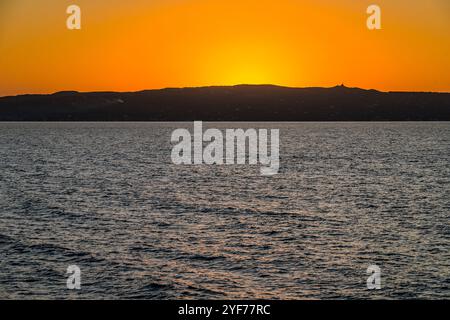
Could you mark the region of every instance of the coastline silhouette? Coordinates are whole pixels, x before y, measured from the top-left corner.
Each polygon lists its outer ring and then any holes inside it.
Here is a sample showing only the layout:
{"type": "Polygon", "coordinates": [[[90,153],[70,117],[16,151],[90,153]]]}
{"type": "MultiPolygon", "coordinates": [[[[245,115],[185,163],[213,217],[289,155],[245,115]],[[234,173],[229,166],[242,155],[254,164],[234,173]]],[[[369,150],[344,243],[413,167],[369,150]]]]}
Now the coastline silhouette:
{"type": "Polygon", "coordinates": [[[450,93],[404,92],[384,92],[347,87],[343,85],[329,88],[312,87],[308,88],[294,88],[271,85],[238,85],[189,88],[172,88],[131,92],[98,92],[82,93],[74,91],[67,91],[46,95],[21,95],[0,98],[0,121],[192,121],[196,120],[211,121],[450,121],[450,93]]]}

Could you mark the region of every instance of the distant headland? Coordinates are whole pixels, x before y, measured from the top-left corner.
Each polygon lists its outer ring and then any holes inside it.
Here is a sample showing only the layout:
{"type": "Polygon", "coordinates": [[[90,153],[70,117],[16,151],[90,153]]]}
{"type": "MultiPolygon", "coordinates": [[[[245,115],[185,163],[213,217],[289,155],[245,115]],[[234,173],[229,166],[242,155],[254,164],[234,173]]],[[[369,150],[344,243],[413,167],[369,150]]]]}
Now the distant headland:
{"type": "Polygon", "coordinates": [[[239,85],[190,88],[172,88],[134,92],[100,92],[82,93],[74,91],[68,91],[45,95],[21,95],[0,98],[0,121],[192,121],[196,120],[209,121],[450,121],[450,93],[404,92],[384,92],[339,86],[328,88],[313,87],[309,88],[294,88],[269,85],[239,85]]]}

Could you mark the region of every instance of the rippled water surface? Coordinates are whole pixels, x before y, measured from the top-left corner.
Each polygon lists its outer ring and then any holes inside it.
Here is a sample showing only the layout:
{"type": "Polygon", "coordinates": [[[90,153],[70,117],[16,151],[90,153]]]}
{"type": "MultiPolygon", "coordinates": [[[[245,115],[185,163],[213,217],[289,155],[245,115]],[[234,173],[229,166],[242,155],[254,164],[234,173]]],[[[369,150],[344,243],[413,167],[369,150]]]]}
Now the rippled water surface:
{"type": "Polygon", "coordinates": [[[191,123],[0,123],[0,298],[137,298],[141,299],[198,298],[278,298],[287,299],[310,298],[450,298],[450,123],[323,123],[247,124],[217,123],[209,125],[220,128],[272,127],[280,129],[281,157],[280,173],[272,177],[260,176],[258,166],[175,166],[170,159],[172,129],[183,127],[192,128],[191,123]],[[374,263],[381,268],[382,290],[374,292],[366,289],[366,268],[374,263]],[[66,268],[72,264],[78,265],[82,272],[82,288],[78,292],[66,289],[66,268]]]}

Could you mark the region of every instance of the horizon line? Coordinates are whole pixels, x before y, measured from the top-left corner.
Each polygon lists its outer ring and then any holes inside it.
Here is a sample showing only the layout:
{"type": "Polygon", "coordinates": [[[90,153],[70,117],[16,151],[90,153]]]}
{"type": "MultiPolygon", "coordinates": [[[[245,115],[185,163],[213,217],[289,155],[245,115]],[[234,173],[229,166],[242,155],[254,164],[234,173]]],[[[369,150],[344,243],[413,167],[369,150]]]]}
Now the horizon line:
{"type": "Polygon", "coordinates": [[[99,90],[88,91],[68,90],[63,90],[45,93],[23,93],[0,96],[0,98],[4,98],[24,96],[49,96],[62,93],[76,93],[80,94],[99,93],[137,93],[149,91],[155,91],[185,89],[217,88],[234,87],[242,87],[246,86],[251,87],[276,87],[290,89],[329,89],[338,88],[355,89],[367,91],[376,91],[382,93],[435,93],[450,94],[450,91],[422,91],[394,90],[384,91],[372,88],[350,87],[343,84],[333,86],[329,87],[325,86],[313,86],[299,87],[271,84],[259,84],[241,83],[243,84],[223,85],[210,85],[196,86],[164,87],[129,91],[99,90]]]}

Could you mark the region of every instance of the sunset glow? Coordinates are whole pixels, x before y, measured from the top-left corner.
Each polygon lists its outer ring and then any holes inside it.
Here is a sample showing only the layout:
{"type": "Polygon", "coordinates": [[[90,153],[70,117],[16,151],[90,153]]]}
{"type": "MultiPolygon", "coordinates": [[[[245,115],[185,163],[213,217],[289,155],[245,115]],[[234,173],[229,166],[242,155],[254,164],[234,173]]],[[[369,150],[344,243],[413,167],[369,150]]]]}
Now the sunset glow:
{"type": "Polygon", "coordinates": [[[447,0],[413,1],[376,1],[382,10],[382,30],[367,30],[366,25],[366,8],[372,1],[230,0],[161,0],[145,1],[79,0],[75,2],[82,10],[82,30],[68,30],[65,26],[67,6],[73,1],[33,0],[2,1],[0,5],[0,96],[27,93],[49,93],[62,90],[95,91],[132,91],[155,88],[268,83],[295,87],[314,86],[333,86],[338,84],[383,90],[424,91],[450,91],[450,5],[447,0]]]}

